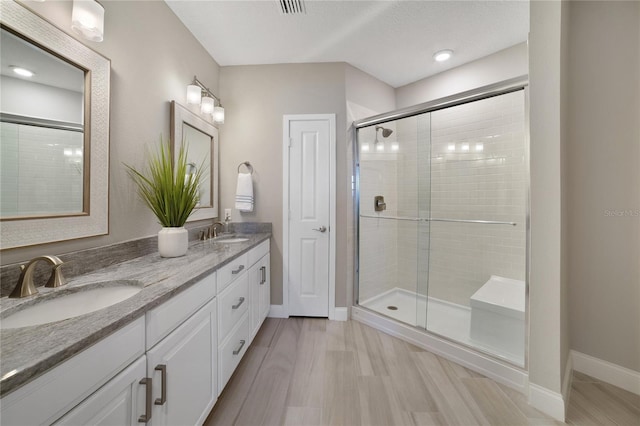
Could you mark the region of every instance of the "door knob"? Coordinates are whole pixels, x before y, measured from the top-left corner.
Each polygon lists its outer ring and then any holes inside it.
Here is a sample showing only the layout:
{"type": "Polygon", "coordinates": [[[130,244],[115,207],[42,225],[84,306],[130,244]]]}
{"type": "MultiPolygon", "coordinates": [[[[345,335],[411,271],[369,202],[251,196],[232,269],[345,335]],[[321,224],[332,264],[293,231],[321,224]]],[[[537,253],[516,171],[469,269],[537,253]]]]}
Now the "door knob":
{"type": "Polygon", "coordinates": [[[318,231],[322,233],[326,232],[327,228],[324,226],[319,227],[321,228],[315,228],[312,230],[318,231]]]}

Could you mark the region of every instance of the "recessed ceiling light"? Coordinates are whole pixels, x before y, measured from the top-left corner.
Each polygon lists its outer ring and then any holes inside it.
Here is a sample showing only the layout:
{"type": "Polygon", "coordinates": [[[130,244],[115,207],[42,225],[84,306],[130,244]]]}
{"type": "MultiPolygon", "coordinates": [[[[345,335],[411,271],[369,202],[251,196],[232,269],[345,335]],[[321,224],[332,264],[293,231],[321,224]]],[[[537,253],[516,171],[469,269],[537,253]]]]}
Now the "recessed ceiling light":
{"type": "Polygon", "coordinates": [[[449,49],[447,49],[436,52],[433,56],[436,61],[441,62],[445,61],[451,58],[453,51],[449,49]]]}
{"type": "Polygon", "coordinates": [[[31,77],[35,74],[33,72],[27,69],[15,66],[11,66],[14,72],[15,73],[21,76],[26,77],[31,77]]]}

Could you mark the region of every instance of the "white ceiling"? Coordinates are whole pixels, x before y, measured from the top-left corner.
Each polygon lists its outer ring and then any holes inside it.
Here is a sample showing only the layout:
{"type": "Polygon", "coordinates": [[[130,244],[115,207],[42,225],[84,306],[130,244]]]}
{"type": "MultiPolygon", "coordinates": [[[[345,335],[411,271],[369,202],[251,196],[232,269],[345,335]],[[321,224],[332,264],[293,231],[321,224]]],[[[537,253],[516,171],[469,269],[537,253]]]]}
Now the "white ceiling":
{"type": "Polygon", "coordinates": [[[280,10],[279,0],[248,1],[244,0],[165,0],[167,4],[221,66],[259,64],[329,62],[347,62],[394,87],[399,87],[498,51],[526,40],[529,29],[529,1],[427,1],[381,1],[305,0],[306,14],[284,15],[280,10]],[[446,63],[436,63],[431,55],[441,49],[454,49],[454,57],[446,63]]]}

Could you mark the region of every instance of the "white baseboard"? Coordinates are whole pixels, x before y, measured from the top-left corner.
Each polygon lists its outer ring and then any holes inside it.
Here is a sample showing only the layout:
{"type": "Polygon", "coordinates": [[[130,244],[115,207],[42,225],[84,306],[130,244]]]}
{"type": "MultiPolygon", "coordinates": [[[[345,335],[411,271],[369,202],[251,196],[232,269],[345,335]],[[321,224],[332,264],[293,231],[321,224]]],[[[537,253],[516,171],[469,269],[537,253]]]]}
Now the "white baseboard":
{"type": "Polygon", "coordinates": [[[629,369],[573,350],[571,351],[574,370],[588,375],[605,382],[621,388],[630,392],[640,395],[640,372],[629,369]]]}
{"type": "Polygon", "coordinates": [[[285,312],[284,305],[270,305],[270,309],[269,312],[268,317],[275,318],[289,318],[288,312],[285,312]]]}
{"type": "Polygon", "coordinates": [[[553,391],[533,383],[529,383],[529,405],[561,422],[565,422],[565,403],[562,394],[553,391]]]}
{"type": "Polygon", "coordinates": [[[335,307],[333,317],[329,317],[330,320],[341,321],[347,321],[349,317],[348,312],[348,308],[346,307],[335,307]]]}

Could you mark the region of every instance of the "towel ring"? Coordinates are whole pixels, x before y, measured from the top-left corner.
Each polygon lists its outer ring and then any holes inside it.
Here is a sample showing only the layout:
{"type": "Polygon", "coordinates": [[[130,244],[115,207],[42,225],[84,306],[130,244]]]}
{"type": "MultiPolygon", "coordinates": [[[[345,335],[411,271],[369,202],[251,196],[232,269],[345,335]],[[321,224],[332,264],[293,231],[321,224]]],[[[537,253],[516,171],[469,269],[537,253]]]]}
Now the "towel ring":
{"type": "Polygon", "coordinates": [[[251,175],[252,174],[254,170],[250,162],[246,161],[241,163],[238,166],[238,173],[240,173],[240,170],[243,165],[247,168],[251,175]]]}

